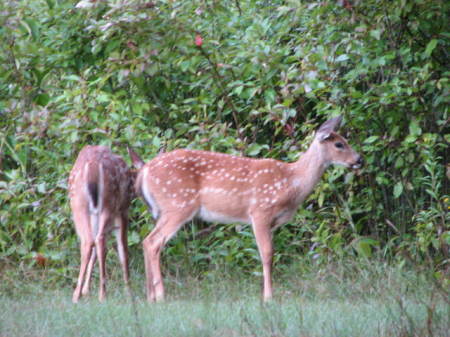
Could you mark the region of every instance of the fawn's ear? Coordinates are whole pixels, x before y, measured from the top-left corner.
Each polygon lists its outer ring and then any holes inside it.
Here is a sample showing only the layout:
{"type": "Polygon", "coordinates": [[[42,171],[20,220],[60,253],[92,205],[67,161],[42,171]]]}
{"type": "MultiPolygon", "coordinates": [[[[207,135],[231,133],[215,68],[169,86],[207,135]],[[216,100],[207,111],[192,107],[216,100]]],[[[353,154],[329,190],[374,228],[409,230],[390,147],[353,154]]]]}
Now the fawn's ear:
{"type": "Polygon", "coordinates": [[[129,155],[132,161],[133,166],[138,169],[139,169],[144,166],[145,163],[144,162],[132,148],[128,145],[127,148],[129,155]]]}
{"type": "Polygon", "coordinates": [[[318,130],[315,137],[319,137],[319,141],[324,141],[331,138],[333,132],[337,131],[340,126],[343,117],[344,116],[340,115],[331,119],[330,119],[321,125],[318,130]]]}

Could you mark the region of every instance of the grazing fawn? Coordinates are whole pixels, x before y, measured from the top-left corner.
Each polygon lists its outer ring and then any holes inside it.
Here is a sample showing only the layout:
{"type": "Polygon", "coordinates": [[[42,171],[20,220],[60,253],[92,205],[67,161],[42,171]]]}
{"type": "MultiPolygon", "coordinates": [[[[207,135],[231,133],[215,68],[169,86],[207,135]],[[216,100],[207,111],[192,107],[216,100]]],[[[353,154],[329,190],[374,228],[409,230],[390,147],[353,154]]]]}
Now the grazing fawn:
{"type": "Polygon", "coordinates": [[[164,300],[164,289],[160,266],[160,253],[167,241],[179,230],[181,226],[195,217],[211,222],[228,223],[240,222],[252,225],[263,268],[263,300],[272,299],[272,282],[271,278],[273,251],[272,238],[272,229],[289,221],[302,201],[309,195],[329,165],[338,164],[355,169],[361,167],[363,161],[361,156],[350,147],[345,138],[335,133],[343,117],[339,116],[324,123],[318,130],[312,143],[306,152],[294,163],[287,163],[271,159],[254,159],[212,152],[189,150],[177,150],[159,155],[145,165],[133,151],[129,149],[133,164],[140,169],[136,181],[136,192],[141,195],[150,208],[157,222],[155,228],[143,241],[146,275],[147,300],[152,301],[164,300]]]}
{"type": "Polygon", "coordinates": [[[132,185],[134,181],[131,170],[120,156],[113,154],[109,148],[102,146],[86,146],[81,151],[70,173],[69,182],[69,198],[76,230],[80,240],[81,264],[77,283],[72,299],[74,303],[78,302],[80,296],[88,294],[92,271],[98,255],[100,276],[99,300],[104,301],[106,294],[106,275],[105,260],[106,256],[105,237],[113,229],[116,236],[118,253],[123,272],[123,276],[127,289],[129,280],[127,239],[128,209],[133,193],[132,185]]]}

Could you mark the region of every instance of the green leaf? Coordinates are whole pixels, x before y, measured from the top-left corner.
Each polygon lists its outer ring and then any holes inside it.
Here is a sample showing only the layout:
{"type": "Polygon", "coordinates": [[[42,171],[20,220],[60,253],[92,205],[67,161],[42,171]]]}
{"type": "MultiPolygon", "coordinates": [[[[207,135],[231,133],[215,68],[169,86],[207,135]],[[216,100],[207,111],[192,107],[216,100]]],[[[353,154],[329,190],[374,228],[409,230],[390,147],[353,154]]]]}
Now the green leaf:
{"type": "Polygon", "coordinates": [[[318,203],[319,207],[322,207],[324,202],[325,197],[325,193],[321,192],[320,193],[318,199],[318,203]]]}
{"type": "Polygon", "coordinates": [[[190,62],[188,61],[183,61],[182,63],[181,61],[180,67],[183,72],[185,72],[189,69],[190,65],[190,62]]]}
{"type": "Polygon", "coordinates": [[[370,31],[370,36],[376,39],[376,40],[380,40],[381,34],[380,30],[374,30],[370,31]]]}
{"type": "Polygon", "coordinates": [[[396,160],[394,165],[396,169],[398,169],[404,166],[404,158],[401,156],[399,156],[396,160]]]}
{"type": "Polygon", "coordinates": [[[255,156],[259,154],[262,148],[262,146],[258,144],[254,143],[250,145],[247,150],[247,154],[250,156],[255,156]]]}
{"type": "Polygon", "coordinates": [[[410,135],[416,136],[420,136],[422,133],[422,131],[417,121],[418,120],[412,120],[409,125],[409,129],[410,135]]]}
{"type": "Polygon", "coordinates": [[[433,51],[436,47],[438,43],[438,40],[436,39],[432,39],[427,45],[425,51],[423,55],[426,57],[430,57],[433,51]]]}
{"type": "Polygon", "coordinates": [[[362,237],[355,240],[353,247],[357,250],[358,254],[367,258],[370,258],[372,255],[372,248],[376,246],[379,246],[380,243],[378,241],[371,238],[366,237],[362,237]]]}
{"type": "Polygon", "coordinates": [[[81,81],[81,78],[79,76],[72,74],[71,75],[65,76],[64,75],[64,79],[72,81],[81,81]]]}
{"type": "Polygon", "coordinates": [[[48,4],[49,9],[53,9],[55,5],[55,0],[46,0],[47,6],[48,4]]]}
{"type": "Polygon", "coordinates": [[[242,92],[244,88],[244,86],[240,86],[236,87],[233,91],[235,94],[239,96],[242,92]]]}
{"type": "Polygon", "coordinates": [[[37,185],[37,191],[42,194],[45,194],[47,190],[46,185],[45,183],[41,183],[37,185]]]}
{"type": "Polygon", "coordinates": [[[38,25],[35,20],[34,20],[30,18],[26,18],[21,22],[23,26],[27,29],[30,35],[33,39],[33,40],[37,40],[39,35],[39,30],[38,25]]]}
{"type": "Polygon", "coordinates": [[[269,103],[275,102],[276,93],[275,92],[273,89],[269,89],[264,92],[264,96],[266,100],[269,103]]]}
{"type": "Polygon", "coordinates": [[[416,141],[417,139],[417,137],[413,135],[409,135],[405,138],[404,142],[405,140],[405,143],[412,143],[416,141]]]}
{"type": "Polygon", "coordinates": [[[160,149],[161,147],[161,138],[157,136],[154,136],[152,140],[152,144],[156,149],[160,149]]]}
{"type": "Polygon", "coordinates": [[[394,193],[393,191],[394,198],[397,198],[402,194],[403,190],[403,184],[401,182],[397,182],[395,186],[394,187],[394,193]]]}
{"type": "Polygon", "coordinates": [[[335,62],[341,62],[345,61],[349,59],[349,56],[347,54],[343,54],[339,56],[335,59],[335,62]]]}
{"type": "Polygon", "coordinates": [[[370,144],[376,141],[379,137],[380,136],[373,135],[375,136],[371,136],[364,140],[365,145],[366,144],[370,144]]]}
{"type": "Polygon", "coordinates": [[[128,246],[130,246],[139,244],[141,240],[139,235],[136,231],[132,231],[128,236],[128,246]]]}
{"type": "Polygon", "coordinates": [[[49,103],[50,99],[50,96],[48,94],[44,93],[37,95],[34,100],[35,103],[41,106],[45,106],[49,103]]]}

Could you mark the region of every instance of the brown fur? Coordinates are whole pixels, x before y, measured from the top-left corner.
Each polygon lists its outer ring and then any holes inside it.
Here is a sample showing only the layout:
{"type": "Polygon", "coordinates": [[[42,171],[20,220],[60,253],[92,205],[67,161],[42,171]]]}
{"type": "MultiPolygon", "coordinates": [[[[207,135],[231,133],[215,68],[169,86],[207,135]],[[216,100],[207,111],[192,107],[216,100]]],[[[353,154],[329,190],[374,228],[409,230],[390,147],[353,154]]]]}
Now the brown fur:
{"type": "Polygon", "coordinates": [[[90,278],[97,254],[99,258],[100,280],[99,299],[103,300],[106,296],[105,259],[106,254],[105,243],[105,236],[112,230],[118,230],[117,238],[118,250],[124,275],[124,280],[127,285],[129,277],[128,266],[127,237],[128,209],[132,195],[132,173],[121,157],[114,154],[108,148],[101,146],[86,146],[80,152],[69,177],[69,194],[71,207],[76,230],[80,240],[81,266],[76,288],[73,294],[73,302],[77,302],[82,294],[87,295],[89,291],[90,278]]]}
{"type": "Polygon", "coordinates": [[[362,164],[361,157],[351,148],[343,137],[334,132],[340,122],[340,118],[335,118],[322,125],[308,150],[295,163],[287,163],[271,159],[255,159],[205,151],[185,150],[177,150],[160,155],[143,166],[140,158],[136,162],[141,167],[136,184],[136,189],[152,209],[154,215],[157,219],[156,227],[143,241],[147,283],[148,301],[163,300],[164,290],[160,267],[160,254],[165,244],[178,230],[182,225],[194,217],[209,221],[222,223],[229,222],[251,223],[262,260],[264,280],[263,296],[266,301],[272,297],[272,287],[271,274],[273,250],[272,245],[272,229],[289,221],[301,203],[311,192],[328,166],[334,163],[356,168],[362,164]]]}

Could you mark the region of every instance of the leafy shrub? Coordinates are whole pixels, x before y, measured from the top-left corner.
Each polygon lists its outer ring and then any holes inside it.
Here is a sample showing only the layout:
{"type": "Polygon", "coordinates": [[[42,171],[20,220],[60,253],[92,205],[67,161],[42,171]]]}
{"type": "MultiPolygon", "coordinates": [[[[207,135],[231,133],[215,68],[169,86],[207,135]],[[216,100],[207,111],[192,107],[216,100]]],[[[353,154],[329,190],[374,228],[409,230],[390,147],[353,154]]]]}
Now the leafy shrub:
{"type": "MultiPolygon", "coordinates": [[[[448,2],[435,0],[330,2],[308,1],[260,1],[234,2],[164,1],[80,2],[77,8],[72,0],[6,1],[0,4],[0,36],[4,42],[0,54],[0,149],[2,153],[0,191],[0,255],[9,259],[27,259],[40,251],[56,266],[76,264],[77,241],[72,227],[66,194],[66,178],[77,152],[86,144],[106,144],[125,156],[125,143],[129,143],[146,159],[150,159],[162,149],[189,147],[259,157],[272,157],[292,162],[307,145],[314,128],[330,115],[344,113],[346,122],[344,129],[353,145],[364,155],[367,165],[359,174],[339,169],[330,170],[292,222],[279,230],[276,235],[277,261],[289,263],[305,253],[318,262],[349,254],[368,258],[375,254],[388,258],[432,259],[440,268],[448,264],[450,236],[448,179],[444,175],[450,137],[448,133],[448,2]]],[[[206,271],[213,264],[259,268],[256,247],[249,227],[220,226],[208,236],[195,239],[195,233],[206,228],[202,223],[188,226],[174,239],[166,253],[168,266],[174,271],[189,262],[206,271]]],[[[136,202],[132,212],[130,245],[138,250],[139,241],[152,229],[152,221],[141,202],[136,202]]]]}

